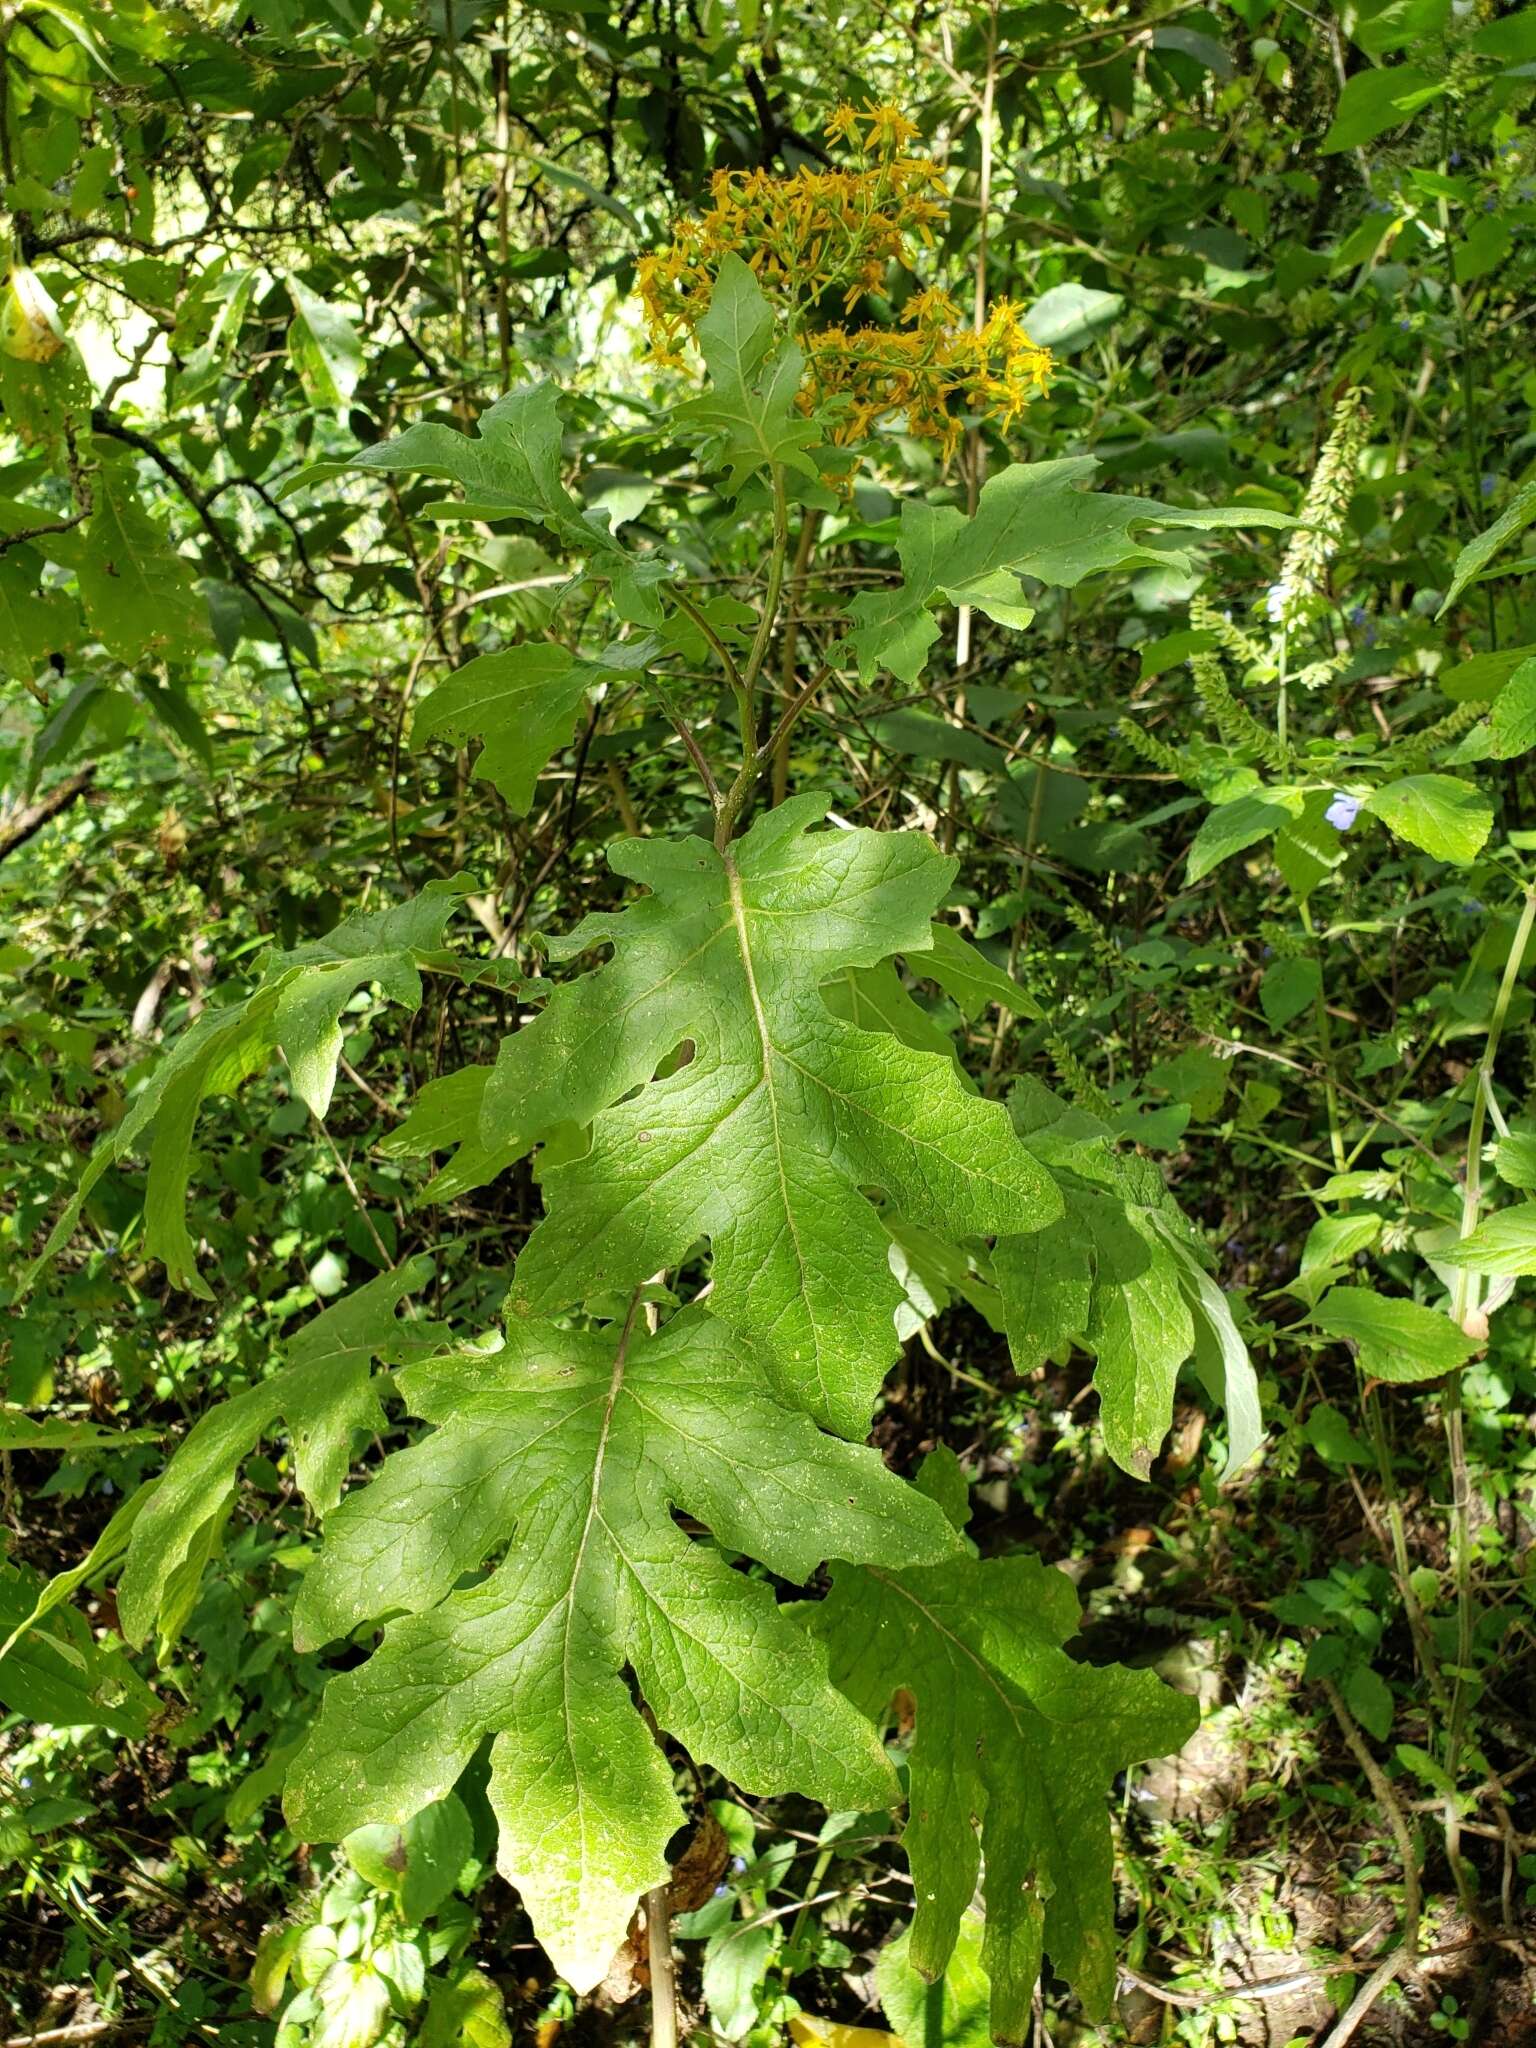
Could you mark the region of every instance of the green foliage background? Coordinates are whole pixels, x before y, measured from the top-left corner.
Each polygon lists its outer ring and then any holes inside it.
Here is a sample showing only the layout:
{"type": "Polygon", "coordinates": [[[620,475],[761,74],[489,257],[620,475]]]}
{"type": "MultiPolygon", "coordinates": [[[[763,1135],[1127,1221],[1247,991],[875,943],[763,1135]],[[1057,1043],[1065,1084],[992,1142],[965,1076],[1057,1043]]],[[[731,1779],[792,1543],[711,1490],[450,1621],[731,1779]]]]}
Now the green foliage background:
{"type": "MultiPolygon", "coordinates": [[[[476,1744],[462,1778],[414,1763],[420,1811],[363,1823],[301,1748],[412,1657],[432,1676],[535,1484],[521,1450],[444,1582],[365,1584],[349,1532],[477,1430],[515,1432],[523,1383],[485,1337],[522,1310],[636,1324],[636,1356],[706,1414],[723,1469],[754,1472],[753,1441],[808,1445],[768,1506],[679,1452],[646,1504],[657,1553],[705,1554],[746,1646],[805,1713],[886,1716],[858,1766],[742,1783],[779,1733],[667,1720],[659,1749],[595,1631],[599,1761],[622,1755],[649,1829],[607,1910],[623,1917],[670,1847],[684,2031],[767,2044],[833,2022],[962,2042],[1002,2034],[1051,2042],[1518,2039],[1536,1836],[1528,1779],[1536,1135],[1529,974],[1536,629],[1531,594],[1535,12],[1501,4],[839,7],[278,0],[236,9],[19,0],[0,25],[10,274],[0,336],[0,1070],[3,1074],[0,1995],[10,2036],[309,2044],[643,2039],[652,2024],[640,1935],[595,1990],[539,1887],[539,1788],[476,1744]],[[764,748],[740,821],[871,880],[895,876],[881,931],[845,938],[830,883],[776,994],[833,1063],[854,1030],[885,1032],[892,1101],[950,1133],[955,1177],[904,1201],[887,1151],[888,1266],[858,1267],[876,1167],[828,1192],[820,1283],[776,1292],[769,1258],[689,1253],[719,1223],[702,1203],[608,1301],[598,1266],[629,1251],[600,1197],[655,1094],[705,1090],[742,998],[713,967],[629,1032],[668,848],[717,824],[680,727],[724,775],[764,748]],[[893,416],[818,504],[813,425],[717,334],[703,377],[645,359],[635,269],[725,169],[825,167],[838,103],[898,105],[951,194],[922,282],[1018,303],[1055,381],[1007,431],[974,419],[950,461],[893,416]],[[745,660],[776,528],[778,461],[800,535],[747,729],[715,641],[745,660]],[[799,1303],[846,1378],[811,1397],[750,1341],[799,1303]],[[976,1917],[970,1820],[1026,1904],[976,1917]],[[949,1631],[895,1649],[890,1566],[949,1631]],[[928,1787],[959,1816],[937,1851],[902,1820],[928,1787]],[[894,1549],[818,1572],[888,1515],[894,1549]],[[505,1875],[510,1810],[529,1831],[524,1883],[505,1875]],[[673,1309],[709,1274],[707,1339],[673,1309]],[[965,1191],[983,1153],[1015,1211],[965,1191]]],[[[860,317],[897,326],[915,283],[892,267],[860,317]]],[[[549,1371],[607,1374],[580,1324],[549,1371]]],[[[607,1480],[646,1495],[658,1463],[626,1450],[607,1480]]],[[[752,1184],[761,1149],[728,1143],[715,1179],[752,1184]]],[[[709,917],[713,882],[671,875],[679,912],[709,917]]]]}

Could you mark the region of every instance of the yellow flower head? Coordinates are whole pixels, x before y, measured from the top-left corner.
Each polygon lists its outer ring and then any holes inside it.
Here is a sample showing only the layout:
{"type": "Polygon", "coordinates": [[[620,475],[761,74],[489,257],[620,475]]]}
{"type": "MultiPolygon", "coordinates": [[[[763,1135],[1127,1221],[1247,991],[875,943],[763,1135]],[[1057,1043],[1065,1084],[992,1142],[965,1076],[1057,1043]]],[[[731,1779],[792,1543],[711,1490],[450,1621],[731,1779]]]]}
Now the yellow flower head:
{"type": "Polygon", "coordinates": [[[889,155],[899,153],[919,137],[920,128],[891,103],[881,103],[866,109],[864,118],[868,129],[868,147],[889,155]]]}
{"type": "Polygon", "coordinates": [[[919,131],[898,108],[884,104],[858,112],[846,103],[833,111],[826,133],[849,144],[863,160],[855,169],[801,169],[784,178],[761,171],[716,171],[711,180],[711,205],[701,217],[676,222],[672,244],[639,260],[636,277],[656,360],[674,366],[707,307],[721,260],[730,252],[745,260],[807,359],[800,404],[832,409],[836,441],[860,440],[883,416],[904,413],[907,430],[952,450],[964,431],[963,415],[981,413],[1009,426],[1048,383],[1051,356],[1030,341],[1015,305],[997,301],[979,333],[966,326],[954,301],[935,285],[908,294],[897,327],[843,325],[862,298],[885,291],[902,270],[911,273],[914,246],[930,246],[946,212],[942,173],[929,159],[900,154],[919,131]]]}

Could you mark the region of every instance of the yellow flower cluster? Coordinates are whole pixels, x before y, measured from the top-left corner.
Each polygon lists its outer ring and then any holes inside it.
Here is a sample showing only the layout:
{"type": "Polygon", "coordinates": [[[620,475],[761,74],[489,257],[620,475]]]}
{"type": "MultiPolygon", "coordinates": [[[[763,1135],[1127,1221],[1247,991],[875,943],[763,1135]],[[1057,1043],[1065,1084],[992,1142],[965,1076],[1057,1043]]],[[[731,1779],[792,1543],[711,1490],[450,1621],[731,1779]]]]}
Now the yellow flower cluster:
{"type": "Polygon", "coordinates": [[[978,333],[963,325],[959,309],[940,289],[920,289],[906,301],[899,328],[837,325],[865,294],[881,290],[892,263],[910,269],[914,242],[930,247],[944,215],[942,171],[931,161],[904,153],[919,131],[895,106],[841,107],[827,123],[827,135],[857,152],[857,169],[801,170],[785,178],[759,171],[715,173],[708,212],[678,223],[668,248],[640,259],[638,281],[655,359],[681,367],[681,347],[706,310],[720,262],[730,252],[745,259],[808,360],[800,404],[832,407],[839,443],[860,439],[882,415],[901,411],[913,435],[938,439],[948,454],[963,433],[960,411],[986,413],[1007,426],[1048,383],[1050,354],[1032,344],[1012,303],[999,301],[978,333]]]}
{"type": "Polygon", "coordinates": [[[1017,308],[1009,301],[997,301],[979,332],[961,325],[959,311],[944,292],[930,289],[914,294],[902,312],[903,329],[827,327],[800,337],[808,358],[812,402],[839,401],[834,438],[845,444],[862,438],[883,414],[903,411],[909,434],[937,439],[948,456],[963,433],[962,411],[990,415],[1006,428],[1047,388],[1051,361],[1048,351],[1034,346],[1022,325],[1017,308]]]}

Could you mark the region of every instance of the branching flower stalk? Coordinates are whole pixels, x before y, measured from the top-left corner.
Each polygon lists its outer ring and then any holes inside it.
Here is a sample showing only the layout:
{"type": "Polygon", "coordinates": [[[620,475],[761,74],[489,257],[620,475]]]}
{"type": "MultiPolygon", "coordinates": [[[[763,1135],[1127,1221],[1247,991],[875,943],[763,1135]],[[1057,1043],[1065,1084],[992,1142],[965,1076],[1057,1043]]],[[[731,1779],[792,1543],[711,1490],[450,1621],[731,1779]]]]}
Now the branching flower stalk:
{"type": "Polygon", "coordinates": [[[1276,732],[1282,749],[1288,750],[1288,662],[1292,637],[1327,605],[1327,573],[1344,535],[1346,517],[1369,427],[1366,395],[1360,387],[1350,387],[1335,406],[1329,434],[1302,504],[1299,523],[1282,560],[1280,576],[1267,594],[1266,615],[1277,628],[1279,686],[1276,732]]]}

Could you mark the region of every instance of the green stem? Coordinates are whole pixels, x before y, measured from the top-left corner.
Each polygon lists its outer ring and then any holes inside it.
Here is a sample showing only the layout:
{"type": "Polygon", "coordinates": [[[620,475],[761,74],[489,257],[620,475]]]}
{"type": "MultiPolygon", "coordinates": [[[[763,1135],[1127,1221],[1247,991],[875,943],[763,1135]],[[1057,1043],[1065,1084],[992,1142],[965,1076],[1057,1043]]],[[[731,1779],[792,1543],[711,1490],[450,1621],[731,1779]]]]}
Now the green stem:
{"type": "MultiPolygon", "coordinates": [[[[1469,1705],[1467,1676],[1473,1655],[1474,1623],[1470,1529],[1471,1482],[1465,1452],[1461,1369],[1448,1375],[1443,1408],[1452,1483],[1451,1543],[1457,1602],[1457,1660],[1446,1739],[1446,1772],[1455,1782],[1469,1705]]],[[[1510,1004],[1536,918],[1536,884],[1525,890],[1525,900],[1502,977],[1477,1074],[1467,1134],[1463,1194],[1459,1239],[1464,1241],[1476,1230],[1482,1199],[1482,1146],[1493,1085],[1493,1067],[1510,1004]]],[[[1449,1308],[1452,1319],[1468,1335],[1486,1334],[1486,1319],[1481,1316],[1481,1276],[1471,1269],[1458,1269],[1449,1308]]],[[[1459,1819],[1448,1805],[1446,1826],[1447,1849],[1460,1886],[1459,1819]]]]}
{"type": "Polygon", "coordinates": [[[789,543],[789,522],[785,475],[782,465],[776,463],[770,468],[774,510],[772,547],[769,561],[766,593],[757,631],[741,681],[746,699],[745,712],[744,751],[750,747],[754,752],[752,718],[753,696],[768,653],[779,608],[789,543]]]}
{"type": "Polygon", "coordinates": [[[769,650],[781,600],[789,539],[788,505],[783,467],[774,463],[771,472],[774,507],[774,529],[763,608],[745,669],[741,672],[737,694],[742,733],[742,767],[717,811],[715,846],[723,852],[736,829],[766,759],[780,735],[776,734],[768,749],[759,749],[756,743],[754,695],[769,650]]]}
{"type": "Polygon", "coordinates": [[[1336,1171],[1344,1171],[1347,1165],[1334,1063],[1331,1028],[1326,1006],[1322,953],[1307,903],[1300,904],[1301,920],[1312,944],[1319,971],[1318,991],[1314,1004],[1314,1013],[1322,1063],[1326,1106],[1328,1111],[1330,1147],[1336,1171]]]}
{"type": "Polygon", "coordinates": [[[731,651],[722,640],[705,612],[679,586],[670,592],[680,608],[698,629],[721,663],[733,691],[740,700],[743,690],[743,679],[731,651]]]}

